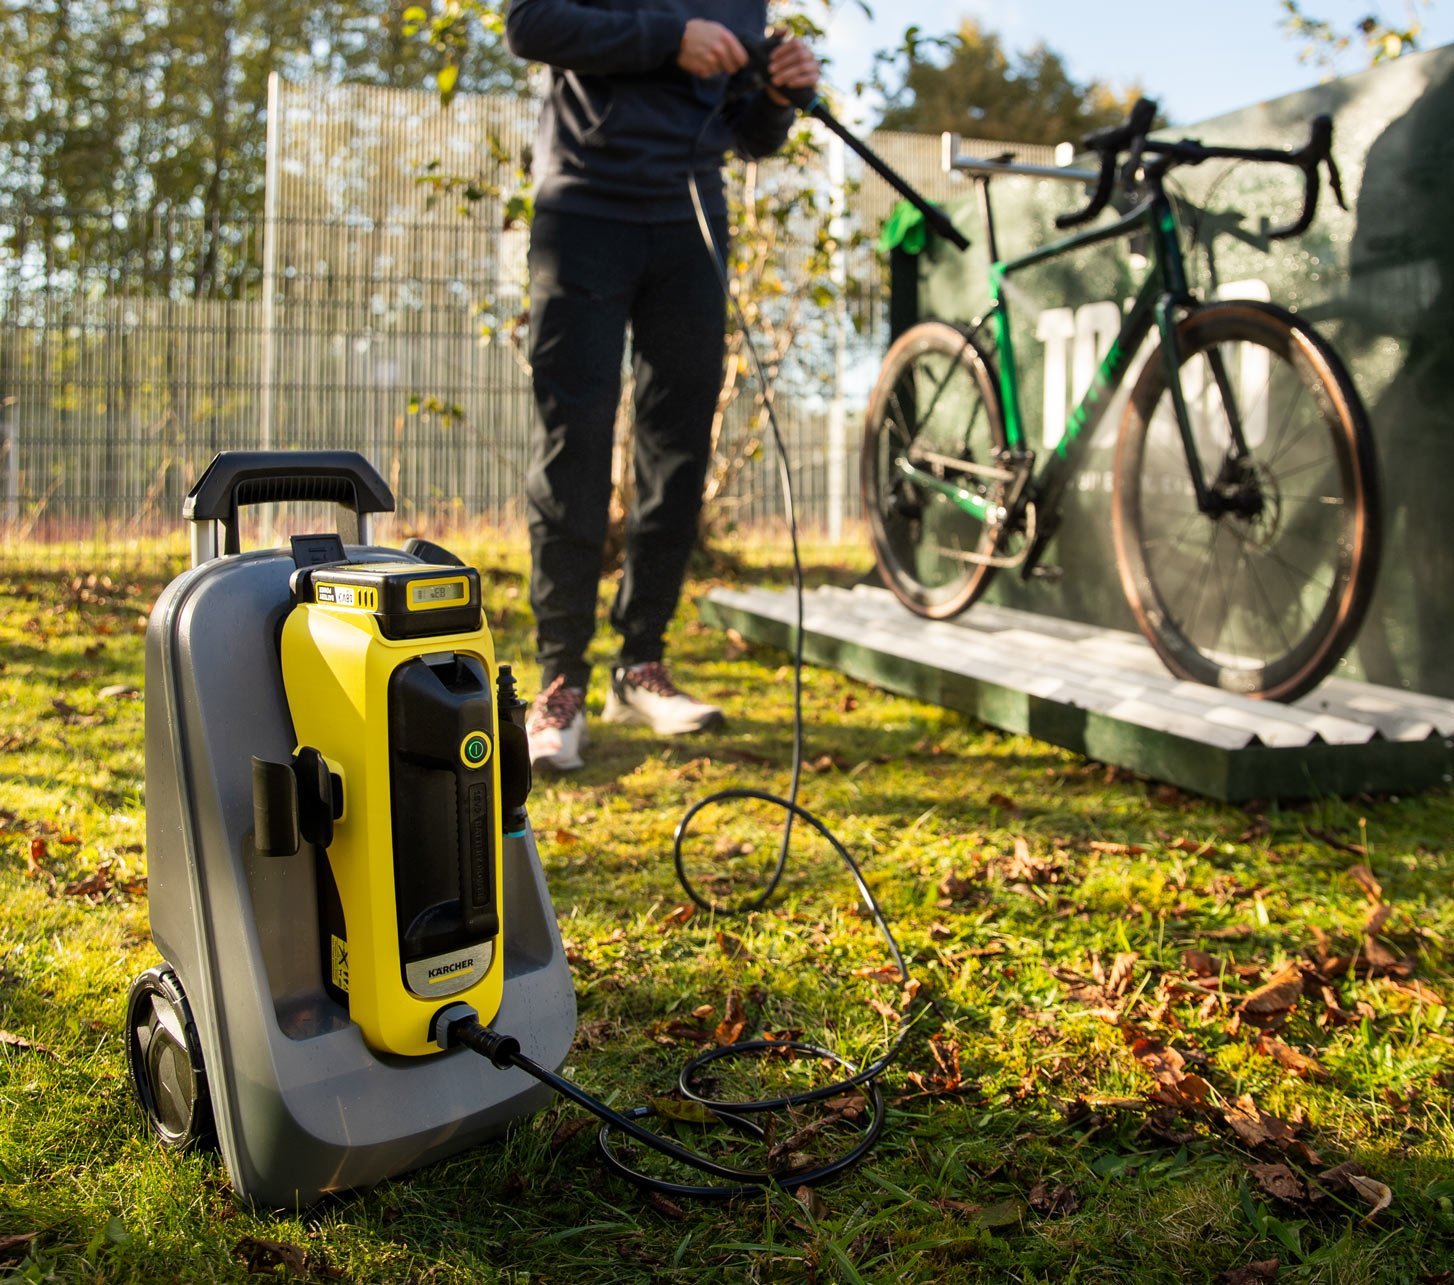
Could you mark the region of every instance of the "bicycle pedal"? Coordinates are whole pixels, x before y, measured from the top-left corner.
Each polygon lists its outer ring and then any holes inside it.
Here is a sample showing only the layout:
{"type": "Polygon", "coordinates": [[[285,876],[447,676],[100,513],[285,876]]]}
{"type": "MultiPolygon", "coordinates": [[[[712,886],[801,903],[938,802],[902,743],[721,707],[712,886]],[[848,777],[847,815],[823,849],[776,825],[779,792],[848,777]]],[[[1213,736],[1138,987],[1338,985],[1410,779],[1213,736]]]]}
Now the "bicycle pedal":
{"type": "Polygon", "coordinates": [[[1064,572],[1063,567],[1056,565],[1038,565],[1029,572],[1031,578],[1051,582],[1058,582],[1063,578],[1064,572]]]}

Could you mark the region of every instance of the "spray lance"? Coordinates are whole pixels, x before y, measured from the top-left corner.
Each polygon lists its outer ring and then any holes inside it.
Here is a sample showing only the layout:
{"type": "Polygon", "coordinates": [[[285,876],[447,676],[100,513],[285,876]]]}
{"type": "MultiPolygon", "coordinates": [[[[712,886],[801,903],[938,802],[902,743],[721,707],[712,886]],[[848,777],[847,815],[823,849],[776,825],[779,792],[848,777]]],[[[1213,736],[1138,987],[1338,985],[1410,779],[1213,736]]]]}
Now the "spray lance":
{"type": "MultiPolygon", "coordinates": [[[[940,237],[964,252],[971,243],[952,223],[942,209],[917,191],[865,142],[859,138],[835,117],[814,87],[788,87],[773,85],[773,89],[804,114],[821,122],[864,160],[868,166],[923,215],[930,228],[940,237]]],[[[743,40],[753,77],[762,86],[771,84],[769,66],[772,51],[782,42],[783,36],[773,35],[761,40],[743,40]]]]}

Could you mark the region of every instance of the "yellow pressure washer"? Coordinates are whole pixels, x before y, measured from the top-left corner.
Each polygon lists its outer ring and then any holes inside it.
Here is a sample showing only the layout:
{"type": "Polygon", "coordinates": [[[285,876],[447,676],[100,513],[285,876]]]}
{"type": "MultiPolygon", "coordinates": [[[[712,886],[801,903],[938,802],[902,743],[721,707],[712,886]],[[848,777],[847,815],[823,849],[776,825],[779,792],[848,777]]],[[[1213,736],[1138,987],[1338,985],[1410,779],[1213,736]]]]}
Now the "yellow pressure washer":
{"type": "Polygon", "coordinates": [[[562,1065],[574,1035],[576,1010],[569,974],[524,806],[531,782],[523,710],[508,666],[498,665],[481,607],[479,573],[428,542],[411,541],[402,552],[369,544],[368,515],[393,509],[392,495],[368,462],[353,452],[222,452],[186,498],[195,562],[159,597],[147,630],[148,845],[152,934],[167,963],[143,972],[130,989],[126,1030],[132,1083],[155,1137],[179,1149],[216,1139],[239,1195],[259,1204],[294,1208],[328,1192],[364,1186],[477,1143],[548,1101],[549,1090],[518,1069],[492,1066],[440,1036],[440,1020],[484,1030],[497,1020],[528,1036],[530,1055],[549,1068],[562,1065]],[[293,537],[288,549],[242,552],[237,521],[242,506],[298,500],[331,501],[340,508],[340,533],[293,537]]]}

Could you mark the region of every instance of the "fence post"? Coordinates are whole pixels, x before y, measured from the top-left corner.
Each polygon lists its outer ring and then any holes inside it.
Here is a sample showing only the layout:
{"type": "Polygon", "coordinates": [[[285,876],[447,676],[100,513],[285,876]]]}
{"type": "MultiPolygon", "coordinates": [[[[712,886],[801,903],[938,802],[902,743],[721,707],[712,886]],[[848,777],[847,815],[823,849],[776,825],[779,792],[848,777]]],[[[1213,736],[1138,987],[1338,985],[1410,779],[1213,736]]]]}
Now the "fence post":
{"type": "Polygon", "coordinates": [[[4,521],[12,528],[19,522],[19,494],[20,488],[19,447],[15,407],[17,399],[14,395],[6,395],[0,402],[0,454],[4,458],[5,488],[4,521]]]}
{"type": "MultiPolygon", "coordinates": [[[[276,373],[276,316],[275,301],[278,250],[279,156],[282,136],[281,107],[281,84],[278,71],[269,73],[267,89],[261,300],[261,337],[259,407],[259,445],[262,450],[271,449],[273,442],[274,401],[276,373]]],[[[260,508],[261,538],[264,545],[272,543],[276,506],[269,504],[260,508]]]]}
{"type": "Polygon", "coordinates": [[[835,134],[827,140],[831,211],[829,233],[834,245],[830,263],[830,278],[833,289],[833,384],[828,409],[827,475],[828,539],[835,543],[842,540],[847,488],[847,437],[844,387],[846,372],[847,335],[847,273],[844,243],[846,232],[846,207],[845,202],[846,158],[843,140],[835,134]]]}

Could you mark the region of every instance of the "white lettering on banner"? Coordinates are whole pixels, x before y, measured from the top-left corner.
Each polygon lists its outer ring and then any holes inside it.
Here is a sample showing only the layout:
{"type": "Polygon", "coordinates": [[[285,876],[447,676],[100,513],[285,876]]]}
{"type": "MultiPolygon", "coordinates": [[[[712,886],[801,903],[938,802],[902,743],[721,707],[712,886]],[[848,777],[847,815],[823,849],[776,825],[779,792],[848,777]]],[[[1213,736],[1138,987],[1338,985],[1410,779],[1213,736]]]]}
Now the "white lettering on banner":
{"type": "Polygon", "coordinates": [[[1066,389],[1067,345],[1075,334],[1075,311],[1069,308],[1052,308],[1040,313],[1035,336],[1044,343],[1043,366],[1043,385],[1041,446],[1045,450],[1053,450],[1063,436],[1070,403],[1066,389]]]}

